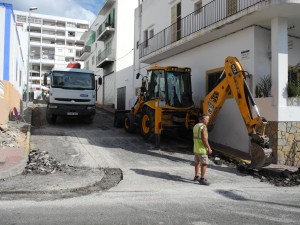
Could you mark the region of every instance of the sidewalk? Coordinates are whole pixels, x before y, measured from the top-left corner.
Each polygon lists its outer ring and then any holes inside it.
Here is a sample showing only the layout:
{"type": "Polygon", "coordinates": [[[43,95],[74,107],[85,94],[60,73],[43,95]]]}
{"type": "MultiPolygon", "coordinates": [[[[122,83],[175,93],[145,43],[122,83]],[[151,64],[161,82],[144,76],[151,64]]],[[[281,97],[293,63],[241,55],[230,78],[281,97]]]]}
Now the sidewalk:
{"type": "Polygon", "coordinates": [[[24,103],[24,108],[22,117],[18,124],[19,126],[24,128],[27,130],[26,135],[26,140],[24,146],[20,147],[0,147],[0,179],[3,179],[21,174],[23,171],[27,163],[28,155],[28,154],[30,150],[30,139],[31,131],[30,133],[31,125],[31,121],[32,109],[33,103],[29,102],[26,108],[26,103],[24,103]]]}

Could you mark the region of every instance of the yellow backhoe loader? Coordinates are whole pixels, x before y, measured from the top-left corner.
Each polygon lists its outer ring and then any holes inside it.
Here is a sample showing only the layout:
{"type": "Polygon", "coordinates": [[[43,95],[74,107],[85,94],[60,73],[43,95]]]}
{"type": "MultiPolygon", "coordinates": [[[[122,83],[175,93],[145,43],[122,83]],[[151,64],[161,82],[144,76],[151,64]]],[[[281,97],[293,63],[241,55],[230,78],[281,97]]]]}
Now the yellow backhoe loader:
{"type": "MultiPolygon", "coordinates": [[[[140,94],[136,102],[130,111],[116,110],[115,115],[115,126],[121,125],[123,121],[126,132],[135,132],[137,129],[143,137],[147,140],[155,139],[156,148],[158,148],[160,144],[160,136],[162,131],[185,131],[192,128],[198,121],[198,113],[192,100],[191,79],[191,69],[172,66],[163,67],[155,65],[147,69],[147,75],[142,77],[142,86],[140,90],[140,94]]],[[[137,74],[137,80],[142,76],[137,74]]]]}
{"type": "MultiPolygon", "coordinates": [[[[120,111],[116,110],[114,125],[118,126],[122,124],[127,132],[135,132],[137,129],[143,137],[147,140],[155,138],[156,147],[159,147],[161,132],[168,130],[185,130],[192,129],[194,125],[198,122],[199,114],[206,114],[210,116],[210,120],[209,127],[213,127],[213,124],[217,115],[231,91],[237,103],[251,139],[251,146],[250,151],[252,168],[260,168],[269,164],[272,162],[272,149],[269,148],[269,138],[264,134],[267,121],[259,114],[258,109],[250,92],[246,82],[246,77],[248,73],[243,69],[236,57],[227,57],[225,61],[225,68],[221,76],[217,85],[205,98],[199,109],[195,107],[192,98],[191,75],[191,68],[167,67],[153,66],[147,69],[147,75],[142,77],[142,85],[139,97],[131,110],[125,111],[120,111]],[[262,128],[261,132],[256,131],[258,126],[262,128]],[[256,117],[253,116],[252,109],[255,111],[256,117]]],[[[136,79],[139,79],[140,75],[138,73],[136,79]]]]}

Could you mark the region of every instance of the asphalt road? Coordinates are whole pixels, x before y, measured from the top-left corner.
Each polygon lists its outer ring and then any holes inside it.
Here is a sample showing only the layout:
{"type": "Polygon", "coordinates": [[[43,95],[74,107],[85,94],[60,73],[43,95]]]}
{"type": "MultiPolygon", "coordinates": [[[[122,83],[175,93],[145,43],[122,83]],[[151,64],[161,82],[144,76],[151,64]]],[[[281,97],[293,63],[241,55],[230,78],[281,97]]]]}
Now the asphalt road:
{"type": "Polygon", "coordinates": [[[34,195],[29,199],[4,200],[0,201],[0,224],[28,224],[32,225],[43,224],[148,224],[271,224],[299,224],[300,216],[300,187],[276,187],[270,184],[261,182],[253,177],[238,173],[235,169],[211,164],[207,171],[207,178],[211,182],[211,186],[202,186],[190,180],[194,177],[193,157],[190,145],[177,140],[163,137],[160,150],[154,150],[152,143],[145,143],[139,134],[128,134],[124,130],[112,127],[113,121],[113,116],[107,112],[99,110],[93,124],[89,125],[77,120],[60,120],[54,125],[47,125],[41,113],[40,123],[36,123],[32,135],[32,147],[47,151],[55,158],[64,163],[79,167],[104,168],[120,168],[123,172],[123,180],[117,185],[105,191],[96,191],[84,196],[43,201],[35,199],[34,195]]]}

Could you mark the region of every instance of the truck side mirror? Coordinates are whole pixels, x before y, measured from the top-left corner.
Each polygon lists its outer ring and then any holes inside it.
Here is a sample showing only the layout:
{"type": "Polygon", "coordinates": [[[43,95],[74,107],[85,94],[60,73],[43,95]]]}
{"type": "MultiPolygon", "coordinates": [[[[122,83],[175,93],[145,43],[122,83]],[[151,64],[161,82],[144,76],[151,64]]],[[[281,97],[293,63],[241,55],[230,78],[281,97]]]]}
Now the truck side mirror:
{"type": "Polygon", "coordinates": [[[139,78],[141,74],[139,73],[136,74],[136,79],[140,79],[139,78]]]}
{"type": "Polygon", "coordinates": [[[47,86],[47,78],[49,74],[45,73],[44,76],[43,80],[44,86],[47,86]]]}
{"type": "Polygon", "coordinates": [[[102,85],[102,77],[99,77],[98,80],[98,85],[102,85]]]}

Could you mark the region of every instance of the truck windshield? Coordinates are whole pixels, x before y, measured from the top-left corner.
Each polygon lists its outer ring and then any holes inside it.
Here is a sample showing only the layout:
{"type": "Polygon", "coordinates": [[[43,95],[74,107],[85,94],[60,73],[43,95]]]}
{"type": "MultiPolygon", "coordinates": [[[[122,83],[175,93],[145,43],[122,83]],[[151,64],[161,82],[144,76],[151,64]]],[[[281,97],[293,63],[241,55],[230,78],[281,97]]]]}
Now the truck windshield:
{"type": "Polygon", "coordinates": [[[76,89],[80,89],[93,90],[95,89],[95,85],[94,74],[88,73],[65,71],[53,71],[51,78],[51,86],[55,88],[76,89]]]}

